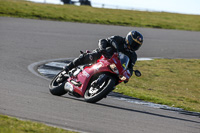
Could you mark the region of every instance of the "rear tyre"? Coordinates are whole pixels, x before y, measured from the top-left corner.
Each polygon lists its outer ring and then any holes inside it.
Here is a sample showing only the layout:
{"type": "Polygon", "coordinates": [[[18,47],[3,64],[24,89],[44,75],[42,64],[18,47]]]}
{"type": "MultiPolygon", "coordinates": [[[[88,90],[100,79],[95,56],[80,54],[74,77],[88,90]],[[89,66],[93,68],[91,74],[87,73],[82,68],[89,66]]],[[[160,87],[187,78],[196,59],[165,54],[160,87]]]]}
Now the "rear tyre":
{"type": "Polygon", "coordinates": [[[110,93],[113,89],[115,85],[115,81],[113,77],[106,75],[107,77],[105,81],[100,85],[99,84],[100,88],[95,88],[95,86],[92,86],[92,84],[89,85],[87,90],[86,91],[84,95],[84,100],[87,102],[91,103],[95,103],[99,101],[108,95],[108,93],[110,93]]]}
{"type": "Polygon", "coordinates": [[[58,74],[57,74],[51,82],[49,86],[49,89],[50,93],[57,96],[61,96],[67,93],[67,92],[64,88],[64,86],[67,80],[65,80],[61,83],[59,83],[58,84],[57,79],[61,77],[61,73],[64,71],[62,71],[58,74]]]}

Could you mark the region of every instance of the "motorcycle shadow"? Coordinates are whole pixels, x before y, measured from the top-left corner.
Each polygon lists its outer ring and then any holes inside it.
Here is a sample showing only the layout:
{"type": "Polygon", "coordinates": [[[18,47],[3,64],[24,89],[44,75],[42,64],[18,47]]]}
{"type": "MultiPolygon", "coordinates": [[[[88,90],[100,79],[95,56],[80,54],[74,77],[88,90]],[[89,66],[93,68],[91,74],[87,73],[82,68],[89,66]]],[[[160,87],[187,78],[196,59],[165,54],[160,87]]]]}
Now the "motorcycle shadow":
{"type": "MultiPolygon", "coordinates": [[[[167,119],[171,119],[184,121],[189,122],[197,123],[199,124],[200,122],[192,120],[181,118],[171,116],[167,115],[166,115],[155,113],[144,111],[134,109],[130,108],[127,108],[119,106],[113,105],[103,102],[99,102],[95,103],[87,103],[89,104],[98,106],[102,106],[102,107],[115,109],[131,112],[136,113],[140,113],[154,116],[163,118],[167,119]]],[[[139,100],[137,98],[133,98],[128,96],[123,95],[119,93],[111,92],[108,96],[112,97],[123,98],[127,98],[139,100]]],[[[81,99],[71,96],[67,95],[63,95],[65,96],[61,96],[64,98],[74,100],[81,102],[86,103],[83,99],[81,99]]],[[[196,117],[200,117],[199,115],[196,117]]]]}
{"type": "Polygon", "coordinates": [[[198,123],[199,125],[200,122],[198,121],[191,120],[182,118],[175,117],[166,115],[159,114],[155,113],[149,112],[138,110],[127,108],[117,106],[111,105],[100,103],[95,103],[98,105],[111,108],[116,109],[127,111],[132,112],[145,114],[154,116],[163,118],[168,119],[178,120],[183,121],[195,123],[198,123]]]}

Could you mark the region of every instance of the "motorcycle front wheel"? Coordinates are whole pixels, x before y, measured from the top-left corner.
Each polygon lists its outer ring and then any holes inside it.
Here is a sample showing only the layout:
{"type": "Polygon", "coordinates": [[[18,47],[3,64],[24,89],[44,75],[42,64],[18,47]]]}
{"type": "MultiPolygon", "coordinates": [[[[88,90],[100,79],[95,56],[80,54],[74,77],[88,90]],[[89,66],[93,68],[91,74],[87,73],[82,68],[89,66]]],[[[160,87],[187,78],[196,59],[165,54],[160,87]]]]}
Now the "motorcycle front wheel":
{"type": "Polygon", "coordinates": [[[51,94],[58,96],[61,96],[67,93],[67,92],[64,88],[64,86],[66,82],[66,79],[64,82],[60,83],[57,82],[57,79],[60,78],[61,74],[63,71],[62,71],[56,75],[51,82],[49,86],[49,90],[51,94]]]}
{"type": "Polygon", "coordinates": [[[87,102],[91,103],[95,103],[99,101],[108,95],[108,93],[109,93],[113,90],[115,85],[115,81],[113,77],[106,75],[107,77],[102,84],[98,85],[98,89],[97,86],[92,86],[92,84],[89,85],[87,90],[86,91],[84,95],[84,100],[87,102]]]}

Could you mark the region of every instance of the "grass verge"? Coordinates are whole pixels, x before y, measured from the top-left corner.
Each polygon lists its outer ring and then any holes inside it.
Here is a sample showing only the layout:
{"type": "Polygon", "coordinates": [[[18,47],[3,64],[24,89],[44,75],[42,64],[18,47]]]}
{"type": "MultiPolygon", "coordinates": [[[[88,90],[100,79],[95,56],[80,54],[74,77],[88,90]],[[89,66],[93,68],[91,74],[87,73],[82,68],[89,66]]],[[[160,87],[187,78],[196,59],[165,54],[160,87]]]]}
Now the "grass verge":
{"type": "Polygon", "coordinates": [[[161,12],[152,12],[138,11],[124,10],[108,9],[94,8],[86,6],[64,5],[42,4],[29,2],[21,0],[0,0],[0,16],[6,16],[26,18],[45,19],[49,20],[68,21],[72,22],[91,23],[99,24],[120,25],[126,26],[143,27],[159,28],[166,29],[174,29],[185,30],[200,31],[200,15],[188,15],[171,13],[161,12]]]}
{"type": "Polygon", "coordinates": [[[11,117],[6,116],[4,115],[0,115],[0,133],[74,133],[76,132],[68,131],[67,131],[63,129],[47,126],[47,125],[39,123],[28,121],[24,121],[11,117]]]}
{"type": "Polygon", "coordinates": [[[200,64],[200,59],[156,59],[149,61],[138,61],[135,69],[139,69],[142,73],[142,77],[135,77],[131,78],[127,84],[121,84],[117,86],[116,92],[122,93],[126,95],[138,98],[143,100],[166,105],[182,108],[186,110],[191,111],[200,112],[200,68],[199,70],[200,64]]]}

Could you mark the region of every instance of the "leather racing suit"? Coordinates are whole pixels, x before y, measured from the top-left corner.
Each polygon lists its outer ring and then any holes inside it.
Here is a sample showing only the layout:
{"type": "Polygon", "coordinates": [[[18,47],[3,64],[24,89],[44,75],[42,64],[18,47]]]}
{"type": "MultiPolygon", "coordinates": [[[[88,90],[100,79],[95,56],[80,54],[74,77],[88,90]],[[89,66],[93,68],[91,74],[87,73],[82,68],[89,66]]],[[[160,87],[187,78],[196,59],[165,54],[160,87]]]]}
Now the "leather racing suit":
{"type": "Polygon", "coordinates": [[[133,51],[127,49],[124,44],[126,43],[124,38],[120,36],[112,36],[106,39],[100,39],[98,44],[99,48],[90,53],[85,53],[81,54],[78,58],[75,59],[65,67],[65,70],[69,70],[68,71],[80,65],[89,64],[94,63],[101,57],[102,53],[106,52],[107,53],[110,55],[111,55],[115,52],[121,52],[128,56],[130,58],[130,62],[128,68],[128,69],[130,72],[132,76],[133,72],[133,67],[137,60],[137,54],[133,51]]]}

